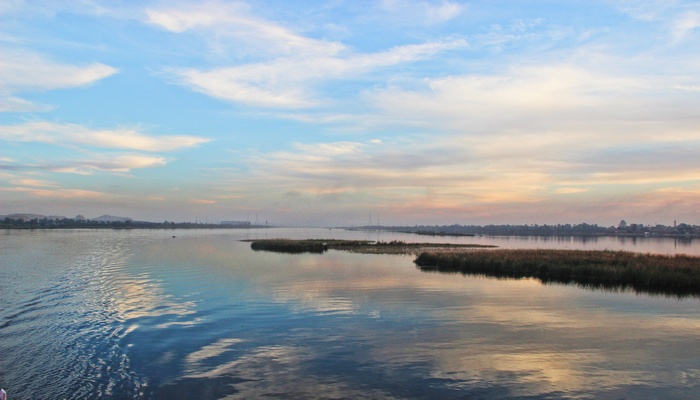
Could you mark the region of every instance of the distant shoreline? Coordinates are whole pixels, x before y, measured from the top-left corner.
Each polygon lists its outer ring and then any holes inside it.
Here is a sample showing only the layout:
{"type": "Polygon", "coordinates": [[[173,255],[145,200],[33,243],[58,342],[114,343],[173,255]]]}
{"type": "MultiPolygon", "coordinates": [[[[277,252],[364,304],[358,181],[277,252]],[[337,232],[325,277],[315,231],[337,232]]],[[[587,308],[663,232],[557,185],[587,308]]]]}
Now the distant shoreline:
{"type": "MultiPolygon", "coordinates": [[[[231,229],[235,230],[280,228],[278,226],[266,225],[237,225],[165,222],[161,223],[132,221],[133,222],[102,222],[42,225],[38,224],[13,225],[0,222],[0,230],[48,230],[101,229],[127,230],[144,229],[203,229],[222,230],[231,229]]],[[[386,229],[340,228],[332,228],[354,231],[388,232],[440,237],[553,237],[603,238],[607,237],[632,238],[670,238],[691,240],[700,238],[700,234],[693,233],[673,234],[617,233],[549,233],[484,233],[480,234],[425,231],[414,231],[386,229]]]]}
{"type": "Polygon", "coordinates": [[[398,229],[391,227],[382,228],[376,227],[366,228],[362,227],[356,228],[341,228],[346,230],[355,231],[386,232],[412,234],[428,236],[457,237],[467,237],[484,236],[491,237],[498,236],[525,237],[529,236],[534,237],[588,237],[592,238],[597,237],[619,237],[642,238],[700,238],[700,227],[693,226],[691,232],[675,233],[664,232],[664,233],[644,231],[645,232],[628,232],[611,230],[607,227],[606,231],[596,232],[545,232],[540,230],[524,231],[506,229],[492,229],[484,231],[476,230],[476,232],[447,232],[431,230],[423,230],[398,229]]]}
{"type": "Polygon", "coordinates": [[[159,230],[194,229],[227,230],[262,229],[274,228],[274,226],[260,225],[232,225],[210,224],[182,223],[154,223],[148,222],[144,223],[138,222],[127,223],[123,222],[119,222],[101,223],[88,223],[64,225],[49,225],[45,226],[37,225],[9,226],[0,222],[0,230],[74,230],[79,229],[110,230],[135,230],[142,229],[146,230],[161,229],[159,230]]]}

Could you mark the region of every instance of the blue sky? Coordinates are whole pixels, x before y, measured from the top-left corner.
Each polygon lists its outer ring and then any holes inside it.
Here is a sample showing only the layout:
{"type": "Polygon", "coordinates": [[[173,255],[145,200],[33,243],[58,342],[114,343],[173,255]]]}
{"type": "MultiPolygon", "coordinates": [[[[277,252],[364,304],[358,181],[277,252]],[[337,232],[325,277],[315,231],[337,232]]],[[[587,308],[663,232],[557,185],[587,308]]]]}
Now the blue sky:
{"type": "Polygon", "coordinates": [[[275,224],[330,226],[367,223],[369,213],[384,224],[593,223],[615,226],[620,219],[647,224],[700,223],[700,2],[667,0],[591,1],[141,1],[5,1],[0,4],[0,214],[27,212],[73,216],[121,215],[143,220],[208,221],[255,218],[275,224]]]}

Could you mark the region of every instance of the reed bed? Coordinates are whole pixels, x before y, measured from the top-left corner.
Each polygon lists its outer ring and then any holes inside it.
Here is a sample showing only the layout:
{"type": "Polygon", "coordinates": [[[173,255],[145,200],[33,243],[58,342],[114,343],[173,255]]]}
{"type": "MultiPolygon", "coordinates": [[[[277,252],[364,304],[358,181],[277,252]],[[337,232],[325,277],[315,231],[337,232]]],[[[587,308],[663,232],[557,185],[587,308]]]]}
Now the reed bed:
{"type": "Polygon", "coordinates": [[[322,253],[331,249],[367,254],[407,254],[416,255],[429,250],[434,250],[449,251],[450,249],[483,248],[496,247],[489,245],[462,244],[418,243],[409,243],[401,241],[377,242],[357,240],[313,239],[298,240],[284,239],[265,239],[263,240],[245,240],[251,242],[251,249],[258,251],[269,251],[294,254],[307,253],[322,253]]]}
{"type": "Polygon", "coordinates": [[[251,249],[258,251],[269,251],[294,254],[307,253],[322,253],[331,248],[354,248],[370,244],[372,242],[366,241],[327,240],[319,239],[293,240],[289,239],[265,239],[263,240],[251,240],[251,249]]]}
{"type": "Polygon", "coordinates": [[[700,294],[700,257],[681,255],[672,256],[615,251],[553,250],[516,250],[500,249],[491,251],[429,252],[421,253],[415,260],[416,265],[425,270],[515,278],[536,278],[543,282],[574,283],[590,287],[633,289],[637,291],[682,294],[700,294]]]}

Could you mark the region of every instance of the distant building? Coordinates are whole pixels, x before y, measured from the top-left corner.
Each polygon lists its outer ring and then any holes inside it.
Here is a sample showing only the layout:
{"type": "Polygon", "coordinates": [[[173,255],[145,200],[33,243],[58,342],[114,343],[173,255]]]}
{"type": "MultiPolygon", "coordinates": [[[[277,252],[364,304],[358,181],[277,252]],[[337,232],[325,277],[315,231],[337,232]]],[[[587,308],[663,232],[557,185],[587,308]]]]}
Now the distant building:
{"type": "Polygon", "coordinates": [[[241,226],[249,226],[252,224],[248,221],[222,221],[221,220],[220,225],[241,226]]]}

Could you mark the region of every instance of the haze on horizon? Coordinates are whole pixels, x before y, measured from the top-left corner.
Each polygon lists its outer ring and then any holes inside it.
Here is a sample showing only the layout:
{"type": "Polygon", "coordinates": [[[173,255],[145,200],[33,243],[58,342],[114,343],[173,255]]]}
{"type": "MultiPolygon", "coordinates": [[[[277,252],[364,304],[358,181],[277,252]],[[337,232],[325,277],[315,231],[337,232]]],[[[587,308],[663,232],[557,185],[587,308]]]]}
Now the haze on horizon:
{"type": "Polygon", "coordinates": [[[647,224],[700,223],[700,2],[679,0],[505,1],[161,1],[128,2],[11,0],[0,4],[0,214],[26,212],[64,216],[112,214],[153,221],[238,220],[256,216],[275,225],[365,225],[370,213],[384,225],[445,224],[597,223],[608,227],[622,220],[647,224]]]}

